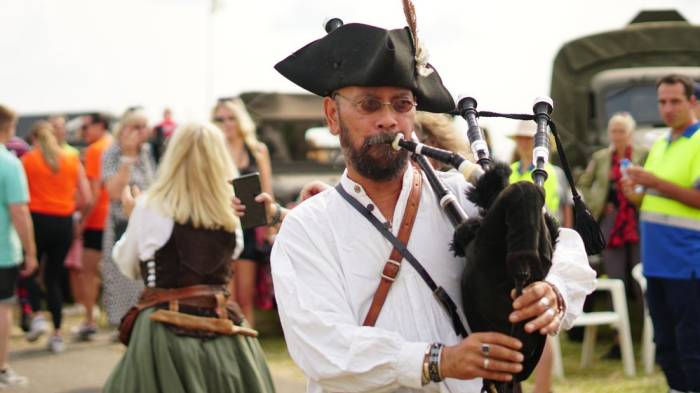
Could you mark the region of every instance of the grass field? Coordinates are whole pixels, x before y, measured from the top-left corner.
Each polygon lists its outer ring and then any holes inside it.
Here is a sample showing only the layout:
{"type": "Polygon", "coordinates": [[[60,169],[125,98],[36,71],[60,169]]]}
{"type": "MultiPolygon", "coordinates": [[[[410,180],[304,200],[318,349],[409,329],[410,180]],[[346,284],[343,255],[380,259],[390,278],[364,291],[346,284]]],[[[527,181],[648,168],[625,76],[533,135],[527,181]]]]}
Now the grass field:
{"type": "MultiPolygon", "coordinates": [[[[611,332],[606,329],[600,329],[597,342],[595,360],[591,366],[585,369],[579,369],[579,363],[582,343],[570,341],[564,333],[561,337],[562,350],[566,379],[554,381],[553,392],[558,393],[665,393],[667,389],[664,377],[657,367],[652,375],[644,375],[639,358],[639,342],[635,341],[637,376],[633,377],[626,377],[620,360],[601,360],[602,355],[612,346],[611,332]]],[[[258,321],[258,326],[262,334],[261,341],[273,373],[292,379],[304,380],[303,374],[293,362],[287,353],[285,344],[275,316],[271,314],[261,316],[258,321]]],[[[525,384],[525,392],[532,392],[532,383],[528,380],[525,384]]],[[[639,325],[633,324],[633,336],[638,337],[639,325]]]]}
{"type": "MultiPolygon", "coordinates": [[[[652,375],[644,375],[639,358],[639,342],[634,342],[635,346],[637,373],[636,377],[626,377],[623,372],[621,360],[601,360],[602,355],[608,350],[612,343],[609,337],[606,339],[602,337],[597,342],[595,360],[591,366],[585,369],[580,369],[579,365],[581,350],[581,343],[569,341],[563,334],[561,338],[562,352],[566,379],[554,381],[553,392],[562,393],[583,393],[594,392],[599,393],[666,393],[667,387],[663,375],[657,367],[652,375]]],[[[525,392],[531,391],[531,383],[526,383],[525,392]]]]}

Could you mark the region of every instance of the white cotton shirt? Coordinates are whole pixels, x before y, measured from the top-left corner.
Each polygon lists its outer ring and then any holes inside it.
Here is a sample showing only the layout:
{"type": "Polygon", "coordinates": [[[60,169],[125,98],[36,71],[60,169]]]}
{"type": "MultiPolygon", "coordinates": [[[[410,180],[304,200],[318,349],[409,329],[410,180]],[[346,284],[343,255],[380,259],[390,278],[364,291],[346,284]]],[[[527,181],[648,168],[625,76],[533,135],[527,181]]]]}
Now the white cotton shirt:
{"type": "MultiPolygon", "coordinates": [[[[126,231],[113,248],[112,257],[117,266],[124,275],[134,280],[141,280],[140,266],[139,262],[153,259],[155,252],[165,245],[171,236],[174,225],[173,219],[162,214],[152,207],[147,205],[147,195],[138,197],[130,218],[126,231]]],[[[235,231],[236,245],[232,259],[236,259],[243,249],[243,236],[240,228],[235,231]]]]}
{"type": "MultiPolygon", "coordinates": [[[[374,327],[361,327],[378,285],[383,267],[392,249],[391,244],[334,189],[329,189],[299,205],[286,218],[273,248],[271,259],[275,293],[289,353],[308,377],[307,392],[415,392],[480,392],[481,379],[465,381],[449,379],[442,383],[421,386],[422,361],[427,347],[432,341],[454,346],[462,339],[454,332],[449,315],[436,300],[423,280],[408,262],[404,261],[374,327]]],[[[436,283],[444,288],[461,309],[460,281],[465,262],[463,258],[455,258],[449,248],[454,230],[424,177],[419,210],[408,245],[409,249],[430,274],[436,283]]],[[[546,279],[559,289],[567,304],[567,312],[561,323],[566,329],[580,313],[585,296],[595,288],[595,273],[589,266],[583,243],[577,233],[567,229],[561,229],[550,272],[546,279]]],[[[440,173],[438,175],[455,195],[469,216],[478,215],[477,208],[465,198],[465,190],[469,187],[460,174],[440,173]]],[[[413,170],[407,170],[403,177],[403,186],[393,215],[392,232],[397,235],[410,189],[413,170]]],[[[352,181],[345,172],[340,181],[345,190],[367,207],[373,204],[360,185],[352,181]]],[[[387,221],[375,207],[372,212],[382,223],[387,221]]]]}

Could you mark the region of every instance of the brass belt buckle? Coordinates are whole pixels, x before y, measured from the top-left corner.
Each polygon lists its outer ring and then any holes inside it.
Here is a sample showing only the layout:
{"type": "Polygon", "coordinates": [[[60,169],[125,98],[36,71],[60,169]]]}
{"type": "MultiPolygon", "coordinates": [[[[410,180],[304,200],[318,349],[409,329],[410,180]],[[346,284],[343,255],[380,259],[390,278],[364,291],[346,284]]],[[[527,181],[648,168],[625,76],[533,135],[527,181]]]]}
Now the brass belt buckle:
{"type": "Polygon", "coordinates": [[[392,264],[396,266],[397,268],[396,275],[393,277],[387,275],[382,272],[381,277],[393,283],[398,275],[401,266],[400,262],[390,259],[388,259],[387,262],[388,264],[392,264]]]}

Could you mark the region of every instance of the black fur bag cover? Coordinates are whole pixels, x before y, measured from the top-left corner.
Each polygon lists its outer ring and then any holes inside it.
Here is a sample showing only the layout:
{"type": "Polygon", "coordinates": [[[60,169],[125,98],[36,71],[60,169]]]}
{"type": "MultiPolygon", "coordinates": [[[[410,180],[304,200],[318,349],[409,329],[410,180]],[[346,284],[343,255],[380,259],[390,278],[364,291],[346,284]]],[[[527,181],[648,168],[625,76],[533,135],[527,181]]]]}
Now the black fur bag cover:
{"type": "MultiPolygon", "coordinates": [[[[543,280],[551,267],[553,250],[558,234],[558,225],[555,219],[543,212],[545,190],[531,182],[519,182],[509,185],[510,166],[500,162],[478,180],[476,186],[467,192],[467,198],[482,209],[482,217],[469,219],[456,229],[452,245],[455,255],[466,256],[466,265],[462,278],[462,297],[464,310],[471,332],[500,332],[517,338],[523,342],[522,352],[524,356],[523,369],[513,380],[522,381],[529,376],[538,362],[543,350],[546,337],[537,332],[531,334],[524,331],[524,322],[514,325],[509,322],[508,315],[513,311],[511,293],[514,288],[519,292],[532,282],[543,280]]],[[[484,387],[491,385],[487,391],[510,392],[507,384],[484,381],[484,387]]]]}

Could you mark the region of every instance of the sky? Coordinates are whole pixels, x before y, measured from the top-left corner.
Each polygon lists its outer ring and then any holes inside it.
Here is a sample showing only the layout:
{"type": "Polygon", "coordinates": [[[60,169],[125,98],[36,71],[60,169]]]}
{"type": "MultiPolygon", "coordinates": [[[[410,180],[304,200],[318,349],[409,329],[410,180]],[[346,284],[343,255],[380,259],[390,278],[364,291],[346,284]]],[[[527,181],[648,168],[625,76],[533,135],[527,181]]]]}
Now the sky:
{"type": "MultiPolygon", "coordinates": [[[[0,0],[0,101],[24,114],[97,110],[103,110],[118,114],[131,105],[144,105],[153,121],[157,121],[163,108],[169,105],[179,121],[206,119],[215,98],[250,91],[302,92],[299,88],[276,73],[274,64],[305,44],[324,35],[322,24],[328,17],[338,17],[347,22],[360,22],[388,28],[401,28],[405,23],[400,0],[21,0],[0,0]]],[[[677,9],[691,22],[700,23],[700,0],[546,0],[534,1],[504,0],[414,0],[417,11],[419,34],[430,54],[430,60],[453,95],[471,95],[479,101],[479,109],[507,112],[530,112],[535,97],[548,95],[552,60],[564,42],[586,35],[623,27],[642,9],[677,9]]]]}

